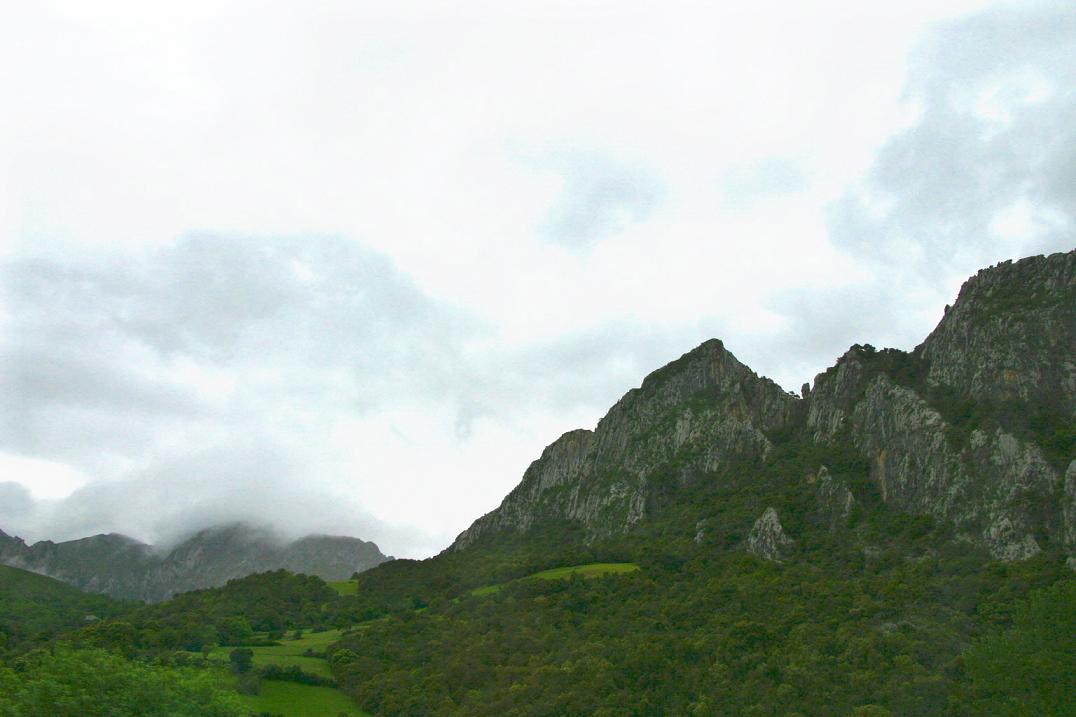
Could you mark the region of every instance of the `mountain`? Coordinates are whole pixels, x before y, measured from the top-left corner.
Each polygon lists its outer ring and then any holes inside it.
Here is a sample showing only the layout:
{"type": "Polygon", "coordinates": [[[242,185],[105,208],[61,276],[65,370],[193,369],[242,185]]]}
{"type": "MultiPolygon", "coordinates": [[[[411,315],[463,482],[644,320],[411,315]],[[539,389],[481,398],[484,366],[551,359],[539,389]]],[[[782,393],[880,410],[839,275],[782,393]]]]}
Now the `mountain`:
{"type": "MultiPolygon", "coordinates": [[[[748,479],[779,453],[820,460],[800,472],[777,476],[785,482],[816,486],[816,511],[837,521],[857,500],[848,487],[855,470],[837,471],[825,462],[839,455],[865,464],[866,485],[891,510],[931,517],[953,528],[955,538],[985,548],[997,559],[1027,558],[1047,549],[1076,553],[1076,463],[1073,459],[1073,427],[1076,414],[1076,251],[998,264],[969,278],[935,330],[912,352],[855,345],[797,397],[744,366],[717,340],[710,340],[652,374],[620,400],[594,429],[568,432],[548,447],[497,509],[474,522],[448,549],[452,553],[552,524],[565,524],[581,529],[587,544],[630,533],[683,513],[683,499],[704,484],[721,500],[736,491],[766,492],[765,483],[748,479]]],[[[760,536],[781,527],[781,512],[760,504],[756,524],[740,526],[767,555],[775,555],[775,543],[760,536]]],[[[668,528],[704,540],[712,509],[699,503],[694,518],[668,528]]]]}
{"type": "Polygon", "coordinates": [[[361,572],[392,558],[382,554],[375,544],[350,537],[311,535],[289,542],[281,540],[269,530],[238,523],[200,531],[167,551],[160,551],[151,546],[119,534],[105,534],[64,542],[41,541],[32,545],[0,532],[0,563],[53,577],[87,591],[109,594],[113,597],[157,601],[185,591],[222,585],[228,580],[259,572],[281,569],[318,576],[326,580],[344,580],[355,572],[361,572]]]}
{"type": "Polygon", "coordinates": [[[441,554],[425,561],[396,560],[360,575],[353,611],[370,621],[327,650],[335,680],[367,713],[396,717],[510,717],[610,715],[808,715],[822,717],[1073,715],[1076,608],[1076,251],[1000,264],[969,278],[935,330],[911,352],[855,344],[796,396],[758,375],[712,339],[652,374],[614,405],[594,429],[568,432],[547,447],[497,509],[475,521],[441,554]]]}

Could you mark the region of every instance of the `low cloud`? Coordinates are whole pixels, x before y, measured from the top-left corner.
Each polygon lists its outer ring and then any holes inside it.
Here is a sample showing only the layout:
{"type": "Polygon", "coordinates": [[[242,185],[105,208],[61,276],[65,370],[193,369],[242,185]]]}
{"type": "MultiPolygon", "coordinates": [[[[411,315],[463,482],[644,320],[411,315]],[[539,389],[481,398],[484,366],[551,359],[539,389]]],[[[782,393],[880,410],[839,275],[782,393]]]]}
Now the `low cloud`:
{"type": "MultiPolygon", "coordinates": [[[[331,238],[249,238],[196,236],[157,249],[88,256],[22,257],[2,265],[6,317],[1,348],[0,449],[13,466],[45,461],[85,477],[87,483],[63,499],[34,499],[21,483],[45,497],[60,489],[17,476],[3,486],[0,527],[33,538],[67,539],[97,532],[122,531],[149,542],[167,542],[200,527],[231,520],[270,523],[286,533],[343,532],[379,542],[386,551],[404,555],[436,552],[480,510],[461,507],[439,527],[419,528],[423,514],[436,508],[418,501],[387,519],[375,514],[406,485],[433,501],[432,485],[467,507],[473,482],[497,477],[471,475],[471,467],[506,426],[533,452],[568,427],[555,419],[599,415],[643,375],[698,342],[695,336],[623,321],[523,345],[505,345],[483,321],[423,294],[384,257],[353,242],[331,238]],[[406,454],[443,456],[442,473],[430,475],[430,463],[412,463],[406,454]]],[[[500,465],[513,465],[489,490],[500,493],[526,462],[502,456],[500,465]]],[[[49,481],[47,471],[34,470],[34,480],[49,481]]]]}
{"type": "Polygon", "coordinates": [[[833,241],[861,261],[871,263],[891,281],[942,282],[1003,259],[1070,248],[1076,222],[1076,123],[1076,18],[1067,2],[1002,7],[941,26],[922,44],[911,69],[907,100],[918,107],[919,120],[883,147],[861,191],[851,193],[832,207],[830,227],[833,241]]]}
{"type": "Polygon", "coordinates": [[[593,153],[562,153],[551,160],[552,166],[562,180],[561,189],[544,227],[544,234],[550,242],[575,250],[586,250],[605,239],[621,232],[631,225],[646,220],[659,205],[663,192],[662,185],[654,172],[638,165],[593,153]]]}

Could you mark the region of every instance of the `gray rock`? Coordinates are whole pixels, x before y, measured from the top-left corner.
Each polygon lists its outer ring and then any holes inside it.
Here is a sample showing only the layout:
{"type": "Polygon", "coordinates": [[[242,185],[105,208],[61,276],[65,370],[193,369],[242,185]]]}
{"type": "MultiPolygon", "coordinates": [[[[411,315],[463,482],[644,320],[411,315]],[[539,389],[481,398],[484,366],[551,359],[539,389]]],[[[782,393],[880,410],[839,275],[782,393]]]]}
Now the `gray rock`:
{"type": "MultiPolygon", "coordinates": [[[[804,435],[816,444],[849,446],[870,462],[870,476],[885,503],[894,510],[929,515],[956,528],[956,534],[1006,560],[1026,558],[1050,546],[1076,554],[1076,461],[1062,473],[1037,444],[997,428],[959,432],[925,399],[938,391],[967,400],[1076,414],[1076,251],[1006,263],[982,271],[968,280],[934,332],[911,354],[855,345],[797,398],[743,365],[715,339],[707,342],[644,379],[641,387],[628,392],[591,431],[572,431],[547,448],[497,509],[478,520],[458,537],[450,550],[465,550],[480,540],[506,532],[521,533],[546,520],[569,520],[583,527],[588,540],[621,534],[650,519],[678,490],[702,480],[726,480],[732,467],[743,480],[770,455],[774,435],[804,435]]],[[[821,471],[814,476],[819,518],[837,530],[847,523],[856,502],[844,481],[821,471]]],[[[682,534],[704,541],[707,527],[684,525],[682,534]]]]}
{"type": "Polygon", "coordinates": [[[761,558],[779,562],[785,557],[788,551],[793,546],[794,541],[786,535],[775,508],[768,507],[755,522],[747,540],[746,551],[761,558]]]}
{"type": "Polygon", "coordinates": [[[844,481],[831,475],[827,467],[822,465],[811,479],[815,484],[819,518],[834,531],[847,524],[855,504],[855,498],[844,481]]]}
{"type": "Polygon", "coordinates": [[[1016,400],[1043,405],[1057,405],[1071,416],[1076,416],[1076,251],[1063,254],[1031,257],[982,270],[965,282],[954,305],[922,345],[920,353],[929,365],[928,381],[951,387],[971,397],[989,401],[1016,400]]]}
{"type": "Polygon", "coordinates": [[[732,463],[761,460],[771,448],[765,431],[783,428],[794,420],[797,400],[769,379],[759,377],[728,352],[720,341],[711,340],[647,377],[640,388],[629,391],[598,424],[594,431],[578,430],[563,434],[527,469],[520,484],[503,500],[500,507],[479,519],[457,537],[450,550],[464,550],[484,537],[507,531],[520,534],[542,519],[565,519],[581,523],[590,539],[623,533],[644,519],[657,494],[653,478],[675,464],[675,483],[682,485],[732,463]]]}

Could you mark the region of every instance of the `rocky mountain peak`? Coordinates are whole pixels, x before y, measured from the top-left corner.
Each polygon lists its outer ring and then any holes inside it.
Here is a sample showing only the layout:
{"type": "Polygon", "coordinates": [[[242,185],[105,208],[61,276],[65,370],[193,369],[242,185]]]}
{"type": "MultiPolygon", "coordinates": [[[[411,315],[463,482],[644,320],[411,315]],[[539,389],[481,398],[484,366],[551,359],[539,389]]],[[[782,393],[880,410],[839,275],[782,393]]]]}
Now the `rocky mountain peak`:
{"type": "Polygon", "coordinates": [[[453,543],[452,550],[466,549],[481,538],[505,531],[520,533],[544,518],[564,519],[580,523],[593,537],[622,533],[644,518],[656,495],[652,477],[672,462],[678,463],[676,480],[685,484],[730,462],[757,459],[771,448],[765,431],[782,429],[792,421],[799,398],[745,367],[718,339],[709,340],[646,377],[640,387],[628,391],[599,422],[594,431],[580,430],[568,432],[547,447],[498,509],[479,519],[453,543]]]}
{"type": "Polygon", "coordinates": [[[965,282],[955,303],[917,351],[929,366],[928,380],[931,384],[945,386],[973,398],[996,403],[1014,400],[1052,407],[1076,417],[1076,280],[1076,251],[1005,262],[980,271],[965,282]]]}
{"type": "MultiPolygon", "coordinates": [[[[1002,263],[969,279],[935,331],[913,352],[855,344],[796,398],[743,364],[714,338],[646,377],[640,387],[627,392],[592,431],[571,431],[549,446],[499,507],[461,534],[451,549],[462,550],[500,533],[521,533],[550,520],[576,523],[591,540],[625,533],[676,505],[677,492],[709,482],[719,496],[723,481],[750,492],[751,476],[763,474],[777,441],[784,441],[785,461],[793,450],[817,460],[836,455],[860,482],[868,479],[888,509],[931,516],[954,527],[957,534],[1002,559],[1019,559],[1050,548],[1076,553],[1076,469],[1072,468],[1073,417],[1076,410],[1076,252],[1002,263]]],[[[834,531],[847,527],[858,500],[844,476],[821,468],[810,478],[799,471],[779,478],[787,482],[813,481],[818,521],[834,531]]],[[[685,536],[700,546],[723,529],[708,517],[718,512],[702,506],[683,526],[685,536]]],[[[768,535],[779,548],[776,514],[764,513],[755,527],[756,542],[768,535]]],[[[744,527],[726,528],[723,535],[739,535],[744,527]]]]}

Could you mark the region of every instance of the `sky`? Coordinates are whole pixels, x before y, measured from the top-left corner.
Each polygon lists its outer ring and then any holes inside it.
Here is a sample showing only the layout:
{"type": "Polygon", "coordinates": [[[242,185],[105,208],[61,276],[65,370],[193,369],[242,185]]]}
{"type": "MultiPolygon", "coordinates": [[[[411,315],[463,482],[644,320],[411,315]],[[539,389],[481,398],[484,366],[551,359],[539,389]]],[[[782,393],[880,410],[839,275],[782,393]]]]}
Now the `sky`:
{"type": "Polygon", "coordinates": [[[161,545],[225,520],[272,524],[287,535],[317,532],[362,536],[396,557],[434,555],[517,484],[530,461],[565,430],[593,426],[614,402],[650,372],[714,336],[753,370],[796,392],[856,342],[912,350],[932,329],[966,277],[995,262],[1076,246],[1076,12],[1069,2],[912,1],[899,3],[630,1],[458,2],[41,2],[0,7],[0,423],[0,530],[35,541],[115,531],[161,545]]]}

